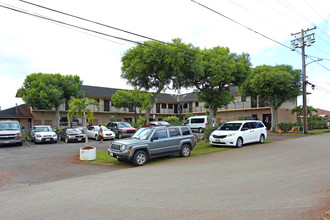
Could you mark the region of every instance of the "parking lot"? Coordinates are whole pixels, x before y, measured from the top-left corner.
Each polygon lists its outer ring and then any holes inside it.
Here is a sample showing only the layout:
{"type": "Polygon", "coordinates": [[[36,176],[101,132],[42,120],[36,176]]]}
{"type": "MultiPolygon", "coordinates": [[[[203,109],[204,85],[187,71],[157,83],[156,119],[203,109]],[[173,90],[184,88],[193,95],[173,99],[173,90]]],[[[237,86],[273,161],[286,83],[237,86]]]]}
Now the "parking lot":
{"type": "MultiPolygon", "coordinates": [[[[119,167],[87,163],[79,160],[79,149],[84,146],[84,142],[74,143],[67,143],[60,141],[55,144],[51,143],[43,144],[36,144],[29,142],[24,142],[23,146],[15,146],[11,145],[5,146],[0,146],[0,167],[1,171],[0,176],[0,191],[28,186],[38,184],[76,177],[94,174],[116,170],[124,168],[119,167]]],[[[106,140],[102,143],[89,138],[90,146],[95,146],[98,151],[106,151],[112,141],[106,140]]],[[[301,137],[299,136],[288,136],[270,135],[268,140],[277,141],[301,137]]]]}
{"type": "MultiPolygon", "coordinates": [[[[29,142],[24,142],[23,146],[7,145],[0,146],[0,191],[9,189],[25,187],[27,186],[49,182],[70,178],[110,171],[120,169],[120,168],[111,166],[85,163],[79,160],[79,149],[84,146],[84,142],[74,143],[67,143],[60,141],[54,144],[53,143],[41,144],[36,144],[29,142]]],[[[89,140],[91,146],[95,146],[98,151],[105,151],[112,141],[106,140],[101,143],[94,140],[89,140]]]]}

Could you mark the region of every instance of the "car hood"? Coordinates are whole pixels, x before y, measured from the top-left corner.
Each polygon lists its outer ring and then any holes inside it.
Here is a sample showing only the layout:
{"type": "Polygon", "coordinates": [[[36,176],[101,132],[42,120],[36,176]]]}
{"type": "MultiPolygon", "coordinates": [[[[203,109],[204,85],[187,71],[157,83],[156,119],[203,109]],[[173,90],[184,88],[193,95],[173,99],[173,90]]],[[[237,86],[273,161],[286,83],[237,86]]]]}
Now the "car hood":
{"type": "Polygon", "coordinates": [[[147,140],[131,139],[126,139],[128,140],[114,141],[113,144],[124,145],[122,144],[129,145],[134,145],[139,144],[137,145],[148,143],[150,142],[147,140]]]}
{"type": "Polygon", "coordinates": [[[134,131],[138,130],[136,128],[126,127],[124,128],[120,128],[121,130],[132,131],[133,130],[134,131]]]}
{"type": "Polygon", "coordinates": [[[222,130],[216,130],[212,132],[211,135],[226,135],[234,133],[236,133],[239,131],[237,130],[233,130],[235,131],[229,130],[230,131],[222,130]]]}
{"type": "Polygon", "coordinates": [[[56,135],[56,133],[54,132],[36,132],[36,134],[45,135],[56,135]]]}
{"type": "Polygon", "coordinates": [[[20,133],[20,130],[0,130],[0,134],[3,135],[13,134],[16,133],[20,133]]]}
{"type": "Polygon", "coordinates": [[[104,134],[109,134],[114,135],[114,132],[112,131],[103,131],[104,134]]]}
{"type": "Polygon", "coordinates": [[[71,132],[66,134],[70,135],[86,135],[84,133],[76,132],[71,132]]]}

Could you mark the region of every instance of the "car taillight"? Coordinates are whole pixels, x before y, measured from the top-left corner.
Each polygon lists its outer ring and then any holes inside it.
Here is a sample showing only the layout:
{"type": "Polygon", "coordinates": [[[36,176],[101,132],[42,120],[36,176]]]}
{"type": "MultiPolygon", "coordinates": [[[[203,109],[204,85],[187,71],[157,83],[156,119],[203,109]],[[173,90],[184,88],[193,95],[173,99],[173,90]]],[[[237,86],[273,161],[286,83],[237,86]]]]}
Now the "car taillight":
{"type": "Polygon", "coordinates": [[[207,123],[205,123],[205,126],[207,126],[207,123]]]}

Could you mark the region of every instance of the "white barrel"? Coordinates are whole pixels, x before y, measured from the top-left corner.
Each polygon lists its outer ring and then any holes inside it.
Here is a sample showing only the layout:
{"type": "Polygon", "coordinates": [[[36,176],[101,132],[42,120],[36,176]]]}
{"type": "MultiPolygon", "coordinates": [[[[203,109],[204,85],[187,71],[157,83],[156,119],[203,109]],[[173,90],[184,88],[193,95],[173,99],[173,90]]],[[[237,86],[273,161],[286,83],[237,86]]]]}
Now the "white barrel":
{"type": "Polygon", "coordinates": [[[84,148],[80,148],[80,160],[95,160],[96,158],[96,147],[82,147],[84,148]]]}

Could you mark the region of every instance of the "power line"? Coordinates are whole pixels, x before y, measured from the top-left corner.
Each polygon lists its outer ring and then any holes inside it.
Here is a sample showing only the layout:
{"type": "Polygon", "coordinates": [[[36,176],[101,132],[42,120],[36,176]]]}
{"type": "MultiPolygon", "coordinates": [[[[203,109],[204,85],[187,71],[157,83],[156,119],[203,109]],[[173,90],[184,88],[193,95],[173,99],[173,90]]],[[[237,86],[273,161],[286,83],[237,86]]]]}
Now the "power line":
{"type": "Polygon", "coordinates": [[[216,57],[196,51],[182,47],[169,43],[162,41],[149,37],[131,32],[105,24],[91,20],[74,15],[57,10],[40,5],[32,3],[27,1],[22,0],[18,0],[24,3],[28,4],[48,10],[58,13],[78,19],[92,23],[102,26],[120,31],[126,33],[140,37],[150,40],[154,41],[171,46],[178,47],[176,48],[182,49],[188,51],[192,51],[195,53],[201,54],[202,55],[207,56],[221,60],[226,62],[231,63],[238,65],[239,65],[253,69],[252,67],[248,66],[235,62],[230,61],[216,57]]]}
{"type": "MultiPolygon", "coordinates": [[[[42,19],[44,19],[52,22],[57,23],[78,29],[82,29],[82,30],[110,37],[125,41],[136,44],[153,48],[164,51],[166,53],[170,53],[182,56],[189,57],[193,58],[193,57],[186,54],[178,54],[177,52],[171,51],[157,47],[144,43],[142,43],[124,38],[119,37],[111,35],[85,28],[60,21],[54,19],[31,13],[26,11],[22,11],[18,9],[11,8],[0,4],[0,8],[1,7],[11,10],[28,15],[42,19]]],[[[246,67],[251,69],[255,69],[253,67],[234,62],[230,61],[206,54],[198,52],[200,54],[223,61],[230,63],[232,63],[246,67]]],[[[175,46],[179,48],[184,49],[187,51],[196,53],[197,51],[180,47],[170,44],[171,46],[175,46]]],[[[217,63],[216,65],[222,66],[225,67],[229,67],[229,66],[222,64],[217,63]]],[[[212,62],[201,60],[203,62],[213,64],[212,62]]]]}
{"type": "MultiPolygon", "coordinates": [[[[237,21],[223,14],[200,3],[195,1],[196,0],[190,0],[193,2],[207,9],[235,23],[261,36],[278,44],[291,50],[291,48],[290,47],[279,42],[269,37],[254,30],[245,25],[244,25],[237,21]]],[[[306,54],[307,58],[308,57],[317,63],[325,69],[329,71],[330,71],[330,70],[322,65],[316,60],[312,59],[309,55],[306,54]]],[[[297,52],[301,54],[301,52],[297,51],[297,52]]]]}

